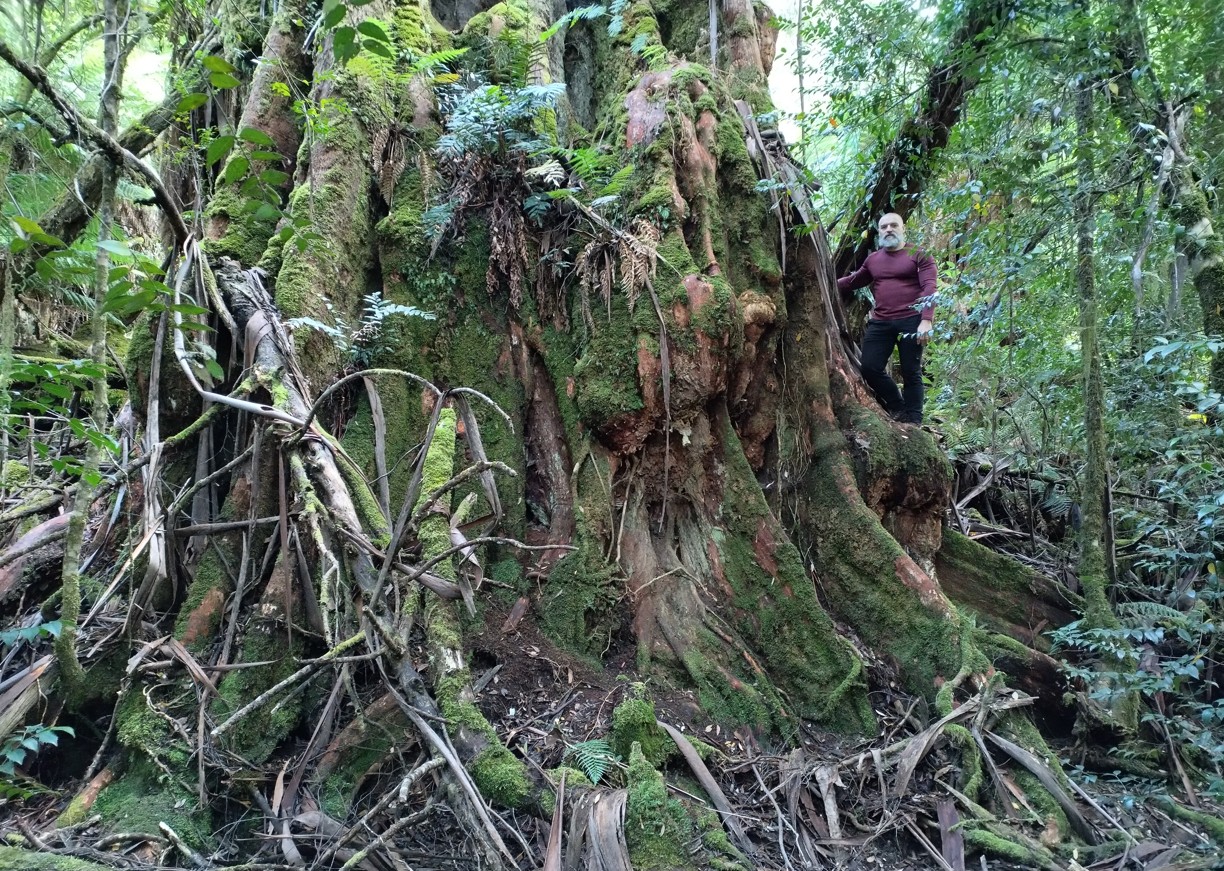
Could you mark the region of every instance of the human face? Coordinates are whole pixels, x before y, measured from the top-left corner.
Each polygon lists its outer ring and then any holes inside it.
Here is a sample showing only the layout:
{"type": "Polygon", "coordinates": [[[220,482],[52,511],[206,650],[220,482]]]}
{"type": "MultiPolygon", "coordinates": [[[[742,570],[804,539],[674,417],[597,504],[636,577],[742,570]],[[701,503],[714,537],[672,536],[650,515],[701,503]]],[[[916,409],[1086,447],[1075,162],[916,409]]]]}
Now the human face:
{"type": "Polygon", "coordinates": [[[890,213],[881,217],[878,226],[878,246],[887,250],[897,250],[904,246],[906,239],[905,226],[901,217],[895,213],[890,213]]]}

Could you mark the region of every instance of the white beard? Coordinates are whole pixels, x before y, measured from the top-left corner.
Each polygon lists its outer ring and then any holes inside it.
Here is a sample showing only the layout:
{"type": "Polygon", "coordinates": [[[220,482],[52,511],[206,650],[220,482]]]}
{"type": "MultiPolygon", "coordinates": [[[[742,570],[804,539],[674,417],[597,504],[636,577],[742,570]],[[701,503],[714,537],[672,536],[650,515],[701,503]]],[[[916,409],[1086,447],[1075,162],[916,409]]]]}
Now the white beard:
{"type": "Polygon", "coordinates": [[[877,240],[878,247],[888,250],[898,250],[904,246],[905,240],[904,236],[899,236],[886,239],[883,235],[878,235],[877,240]]]}

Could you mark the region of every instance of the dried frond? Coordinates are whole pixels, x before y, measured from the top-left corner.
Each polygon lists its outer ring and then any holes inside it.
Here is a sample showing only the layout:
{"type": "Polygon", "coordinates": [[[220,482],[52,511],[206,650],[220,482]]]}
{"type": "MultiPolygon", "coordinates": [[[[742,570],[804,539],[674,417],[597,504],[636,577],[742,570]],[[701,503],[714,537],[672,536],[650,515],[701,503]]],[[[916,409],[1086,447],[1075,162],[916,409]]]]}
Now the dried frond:
{"type": "Polygon", "coordinates": [[[371,169],[377,174],[381,167],[385,154],[387,145],[393,134],[392,128],[388,126],[374,132],[371,138],[371,144],[370,161],[371,169]]]}
{"type": "Polygon", "coordinates": [[[380,192],[385,203],[391,207],[395,188],[407,164],[403,136],[395,135],[388,143],[378,174],[380,192]]]}
{"type": "Polygon", "coordinates": [[[516,311],[520,307],[523,289],[523,272],[527,254],[526,241],[527,236],[521,208],[511,201],[503,198],[496,198],[490,213],[490,258],[486,276],[486,288],[490,296],[497,291],[499,277],[504,277],[508,285],[511,305],[516,311]]]}
{"type": "Polygon", "coordinates": [[[431,162],[426,152],[422,149],[417,156],[417,165],[420,176],[424,208],[430,208],[431,200],[436,175],[431,162]]]}

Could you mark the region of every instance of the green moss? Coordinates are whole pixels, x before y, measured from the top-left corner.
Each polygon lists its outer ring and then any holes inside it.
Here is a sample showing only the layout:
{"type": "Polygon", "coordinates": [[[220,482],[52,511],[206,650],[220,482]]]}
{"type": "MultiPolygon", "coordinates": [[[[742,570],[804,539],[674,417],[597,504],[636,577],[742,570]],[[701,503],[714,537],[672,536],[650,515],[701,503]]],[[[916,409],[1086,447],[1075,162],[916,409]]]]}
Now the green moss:
{"type": "MultiPolygon", "coordinates": [[[[291,644],[281,628],[271,625],[259,625],[248,630],[238,662],[272,661],[271,665],[242,668],[228,673],[218,688],[219,696],[213,704],[212,716],[219,722],[297,670],[303,647],[303,639],[300,633],[294,634],[291,644]]],[[[284,696],[248,714],[226,733],[222,740],[247,760],[258,765],[266,760],[298,724],[304,705],[304,694],[286,692],[284,696]]]]}
{"type": "Polygon", "coordinates": [[[1162,808],[1178,819],[1198,827],[1219,847],[1224,848],[1224,822],[1212,814],[1193,810],[1165,797],[1158,800],[1162,808]]]}
{"type": "Polygon", "coordinates": [[[939,685],[959,673],[962,663],[962,632],[969,630],[959,621],[921,603],[916,592],[904,584],[897,574],[897,562],[907,557],[898,542],[881,527],[878,517],[860,500],[847,496],[844,489],[854,481],[842,454],[846,441],[840,432],[817,433],[811,450],[818,461],[809,478],[811,489],[806,497],[813,505],[842,507],[836,512],[813,514],[812,540],[818,544],[814,562],[825,592],[834,607],[853,625],[860,636],[879,639],[879,647],[899,667],[908,686],[932,699],[939,685]]]}
{"type": "Polygon", "coordinates": [[[218,239],[205,241],[206,252],[213,257],[228,256],[248,267],[253,266],[261,261],[269,240],[276,231],[277,217],[259,217],[257,212],[247,208],[251,200],[239,192],[238,184],[220,184],[210,200],[207,212],[209,219],[225,220],[225,230],[218,239]]]}
{"type": "Polygon", "coordinates": [[[515,808],[521,806],[530,793],[524,764],[505,747],[499,743],[488,747],[468,766],[474,781],[483,795],[492,802],[503,807],[515,808]]]}
{"type": "Polygon", "coordinates": [[[115,714],[117,720],[116,738],[120,745],[150,755],[157,755],[170,732],[170,728],[166,718],[150,709],[148,702],[142,693],[132,692],[127,694],[120,704],[115,714]]]}
{"type": "Polygon", "coordinates": [[[962,829],[966,844],[971,847],[1000,858],[1019,863],[1026,866],[1035,865],[1049,868],[1053,861],[1052,855],[1046,850],[1038,851],[1029,846],[994,833],[985,828],[978,827],[972,824],[966,824],[962,829]]]}
{"type": "Polygon", "coordinates": [[[19,460],[6,460],[3,467],[3,474],[4,486],[10,489],[20,488],[30,481],[30,471],[27,463],[19,460]]]}
{"type": "Polygon", "coordinates": [[[574,366],[576,400],[583,424],[593,430],[599,430],[623,413],[637,411],[644,407],[638,386],[637,367],[637,332],[632,323],[627,301],[623,295],[614,295],[611,319],[598,318],[596,330],[574,366]]]}
{"type": "Polygon", "coordinates": [[[610,744],[614,752],[622,758],[629,758],[631,750],[636,744],[651,765],[660,766],[676,751],[674,742],[658,725],[653,704],[643,684],[637,683],[632,686],[632,695],[614,708],[610,744]]]}
{"type": "MultiPolygon", "coordinates": [[[[120,777],[99,794],[92,811],[101,815],[106,825],[114,831],[160,834],[158,823],[165,822],[192,847],[208,854],[216,846],[210,816],[207,811],[196,811],[197,797],[176,781],[170,780],[149,761],[137,758],[120,777]]],[[[183,768],[188,767],[184,757],[183,768]]]]}
{"type": "MultiPolygon", "coordinates": [[[[865,681],[858,656],[840,637],[815,596],[815,590],[796,547],[775,527],[775,521],[729,421],[723,420],[725,482],[721,512],[722,528],[715,530],[713,541],[719,552],[724,573],[732,591],[737,617],[736,631],[754,643],[765,660],[763,667],[770,680],[785,691],[790,707],[802,717],[819,721],[833,728],[851,731],[871,729],[874,721],[865,693],[865,681]],[[762,566],[755,542],[775,539],[768,555],[774,566],[771,572],[762,566]]],[[[745,676],[744,683],[754,685],[765,700],[777,693],[755,672],[745,676]]]]}
{"type": "Polygon", "coordinates": [[[732,844],[720,818],[713,810],[706,809],[697,812],[695,822],[701,837],[701,843],[710,854],[701,858],[705,867],[719,871],[752,871],[754,864],[732,844]]]}
{"type": "Polygon", "coordinates": [[[713,720],[722,723],[744,725],[763,730],[776,729],[786,735],[793,731],[793,724],[788,724],[785,708],[773,684],[759,676],[745,680],[730,673],[717,665],[725,655],[725,644],[710,632],[701,628],[697,633],[697,645],[684,653],[683,662],[688,678],[696,688],[703,712],[713,720]]]}
{"type": "Polygon", "coordinates": [[[402,50],[406,49],[418,55],[424,55],[436,50],[449,47],[450,35],[434,18],[427,5],[416,2],[406,2],[395,5],[394,15],[394,29],[392,33],[396,46],[402,50]]]}
{"type": "Polygon", "coordinates": [[[0,846],[0,871],[112,871],[112,866],[99,864],[72,857],[40,852],[7,846],[0,846]]]}
{"type": "Polygon", "coordinates": [[[625,837],[633,867],[643,871],[691,866],[686,847],[692,836],[692,824],[680,803],[668,797],[663,778],[642,753],[641,747],[635,743],[630,750],[627,777],[628,794],[625,815],[625,837]]]}
{"type": "Polygon", "coordinates": [[[619,583],[621,576],[614,565],[605,560],[598,544],[584,529],[580,529],[577,542],[579,548],[558,561],[550,573],[543,606],[540,610],[541,627],[548,637],[562,647],[590,657],[598,657],[607,646],[614,623],[609,617],[621,592],[619,583]]]}
{"type": "MultiPolygon", "coordinates": [[[[179,612],[175,627],[175,637],[181,640],[186,632],[188,620],[212,590],[219,590],[224,596],[228,596],[232,589],[228,574],[216,549],[211,547],[206,549],[198,565],[188,589],[187,597],[179,612]]],[[[219,627],[223,614],[219,611],[211,618],[207,633],[203,633],[189,644],[189,649],[196,652],[207,649],[213,642],[213,631],[219,627]]]]}
{"type": "MultiPolygon", "coordinates": [[[[455,461],[455,442],[457,429],[455,409],[445,408],[440,412],[432,441],[425,458],[420,497],[422,501],[452,477],[455,461]]],[[[434,513],[428,514],[422,522],[418,534],[423,554],[428,555],[441,553],[451,547],[449,531],[449,510],[445,516],[434,513]]],[[[448,559],[437,564],[433,571],[445,577],[454,578],[453,560],[448,559]]],[[[459,638],[450,639],[450,646],[458,647],[459,638]]],[[[443,497],[447,506],[451,505],[451,495],[443,497]]],[[[418,502],[417,510],[422,502],[418,502]]]]}

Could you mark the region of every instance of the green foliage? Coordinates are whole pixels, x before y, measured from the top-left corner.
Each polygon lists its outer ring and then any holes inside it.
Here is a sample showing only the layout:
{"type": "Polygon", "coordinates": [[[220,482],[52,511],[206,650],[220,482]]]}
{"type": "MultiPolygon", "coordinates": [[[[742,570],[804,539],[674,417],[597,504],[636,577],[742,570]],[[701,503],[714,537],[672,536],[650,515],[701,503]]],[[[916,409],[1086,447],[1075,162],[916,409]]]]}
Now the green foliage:
{"type": "Polygon", "coordinates": [[[355,325],[349,325],[328,301],[327,309],[333,321],[329,324],[310,317],[293,318],[286,323],[293,327],[303,327],[317,331],[329,337],[341,353],[345,355],[351,367],[355,369],[366,368],[373,359],[396,346],[399,336],[393,317],[397,315],[432,320],[436,315],[411,306],[394,303],[383,299],[380,292],[376,291],[363,296],[361,323],[355,325]]]}
{"type": "Polygon", "coordinates": [[[25,799],[41,790],[38,786],[18,772],[18,768],[26,764],[28,758],[48,746],[58,746],[60,734],[76,737],[73,727],[32,725],[10,735],[0,745],[0,800],[25,799]]]}
{"type": "Polygon", "coordinates": [[[0,632],[0,644],[10,648],[20,641],[30,643],[42,637],[58,638],[62,628],[62,623],[58,620],[44,622],[39,622],[31,626],[7,630],[0,632]]]}
{"type": "Polygon", "coordinates": [[[619,761],[606,739],[592,739],[567,746],[564,759],[570,761],[583,772],[593,785],[597,785],[611,767],[619,761]]]}

